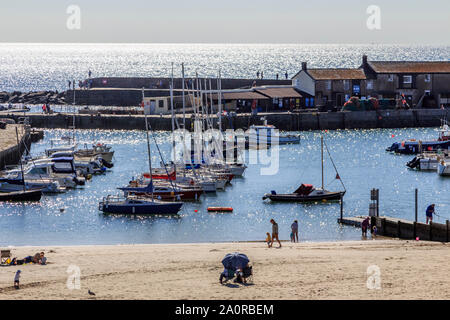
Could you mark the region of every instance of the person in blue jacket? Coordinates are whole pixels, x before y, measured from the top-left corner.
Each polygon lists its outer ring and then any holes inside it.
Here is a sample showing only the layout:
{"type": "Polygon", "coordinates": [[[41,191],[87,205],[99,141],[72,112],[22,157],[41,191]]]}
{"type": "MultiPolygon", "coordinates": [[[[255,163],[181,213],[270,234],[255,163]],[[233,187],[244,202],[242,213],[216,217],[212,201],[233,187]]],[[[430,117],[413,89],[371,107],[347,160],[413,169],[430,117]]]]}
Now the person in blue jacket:
{"type": "Polygon", "coordinates": [[[430,221],[431,223],[433,219],[433,215],[435,212],[435,204],[432,204],[428,206],[426,210],[426,223],[427,225],[430,221]]]}

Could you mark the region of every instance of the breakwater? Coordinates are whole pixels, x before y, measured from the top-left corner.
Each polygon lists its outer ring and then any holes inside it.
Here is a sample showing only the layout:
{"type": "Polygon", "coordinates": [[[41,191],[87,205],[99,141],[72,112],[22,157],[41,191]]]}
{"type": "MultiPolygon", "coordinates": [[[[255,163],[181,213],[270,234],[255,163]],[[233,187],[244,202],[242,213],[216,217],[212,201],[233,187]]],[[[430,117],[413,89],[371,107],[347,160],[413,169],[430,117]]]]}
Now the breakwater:
{"type": "MultiPolygon", "coordinates": [[[[441,120],[447,117],[447,110],[435,109],[419,109],[415,110],[397,110],[349,112],[333,112],[277,113],[264,113],[253,116],[249,114],[242,114],[222,117],[222,129],[246,129],[253,124],[262,124],[265,118],[269,124],[275,125],[279,130],[292,131],[323,130],[348,129],[393,128],[420,127],[433,127],[440,126],[441,120]]],[[[96,129],[141,130],[145,129],[144,115],[111,115],[75,114],[75,127],[79,129],[96,129]]],[[[35,128],[70,128],[73,124],[74,118],[72,114],[36,114],[27,114],[31,126],[35,128]]],[[[147,119],[154,130],[171,130],[171,115],[149,115],[147,119]]],[[[185,120],[187,129],[193,128],[190,115],[185,120]]],[[[12,114],[8,115],[0,115],[0,117],[11,117],[17,121],[20,116],[12,114]]],[[[183,122],[181,115],[177,115],[178,124],[183,122]]],[[[213,122],[217,125],[218,118],[213,116],[213,122]]]]}
{"type": "Polygon", "coordinates": [[[6,129],[0,129],[0,170],[9,165],[13,165],[18,163],[21,156],[26,150],[30,150],[32,140],[31,135],[32,137],[31,131],[28,127],[24,125],[20,125],[8,124],[6,129]],[[17,127],[18,131],[19,139],[19,144],[17,144],[16,129],[17,127]]]}

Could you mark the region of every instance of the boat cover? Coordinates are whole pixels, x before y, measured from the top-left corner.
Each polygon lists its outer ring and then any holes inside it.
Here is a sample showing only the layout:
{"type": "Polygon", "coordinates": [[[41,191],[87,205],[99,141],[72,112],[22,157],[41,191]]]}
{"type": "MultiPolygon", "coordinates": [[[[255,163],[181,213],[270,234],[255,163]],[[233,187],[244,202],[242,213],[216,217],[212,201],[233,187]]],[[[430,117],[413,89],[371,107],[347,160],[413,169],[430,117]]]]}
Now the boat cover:
{"type": "Polygon", "coordinates": [[[314,188],[313,185],[309,184],[301,184],[301,185],[294,193],[302,195],[307,195],[312,192],[314,188]]]}

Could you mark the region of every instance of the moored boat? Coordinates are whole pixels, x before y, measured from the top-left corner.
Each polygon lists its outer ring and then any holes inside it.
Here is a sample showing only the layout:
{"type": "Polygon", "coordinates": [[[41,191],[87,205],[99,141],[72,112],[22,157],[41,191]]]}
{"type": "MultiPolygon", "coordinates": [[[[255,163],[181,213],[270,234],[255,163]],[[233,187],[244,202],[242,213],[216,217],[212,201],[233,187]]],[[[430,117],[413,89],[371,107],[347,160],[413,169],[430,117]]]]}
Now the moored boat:
{"type": "Polygon", "coordinates": [[[42,196],[42,190],[38,189],[34,189],[36,190],[24,190],[18,191],[4,192],[0,192],[0,202],[26,202],[30,201],[31,202],[35,202],[40,201],[40,200],[42,196]]]}
{"type": "Polygon", "coordinates": [[[167,202],[154,199],[148,199],[140,197],[133,197],[129,196],[125,198],[112,196],[106,196],[99,204],[99,210],[105,213],[114,214],[148,215],[174,215],[178,213],[184,203],[181,202],[167,202]]]}

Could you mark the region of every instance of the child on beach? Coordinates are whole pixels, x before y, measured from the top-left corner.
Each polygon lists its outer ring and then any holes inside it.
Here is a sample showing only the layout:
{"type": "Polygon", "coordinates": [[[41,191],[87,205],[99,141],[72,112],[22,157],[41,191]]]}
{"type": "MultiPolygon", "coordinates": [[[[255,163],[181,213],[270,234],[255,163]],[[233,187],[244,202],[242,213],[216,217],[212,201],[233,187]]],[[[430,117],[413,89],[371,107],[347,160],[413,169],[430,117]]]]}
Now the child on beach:
{"type": "Polygon", "coordinates": [[[271,236],[269,232],[267,232],[266,235],[267,235],[266,240],[265,240],[268,246],[269,249],[271,246],[271,236]]]}
{"type": "Polygon", "coordinates": [[[17,270],[17,271],[14,278],[14,287],[15,289],[19,289],[20,276],[21,270],[17,270]]]}

